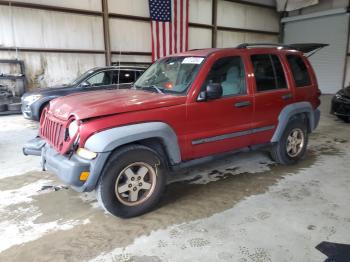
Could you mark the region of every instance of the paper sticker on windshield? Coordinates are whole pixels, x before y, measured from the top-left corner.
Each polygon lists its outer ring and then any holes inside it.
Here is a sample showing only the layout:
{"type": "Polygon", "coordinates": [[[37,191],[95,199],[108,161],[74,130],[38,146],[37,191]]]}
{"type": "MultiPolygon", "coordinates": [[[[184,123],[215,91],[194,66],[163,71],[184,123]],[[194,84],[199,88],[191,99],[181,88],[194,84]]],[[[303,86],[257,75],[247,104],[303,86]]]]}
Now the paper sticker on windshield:
{"type": "Polygon", "coordinates": [[[199,64],[205,59],[202,57],[186,57],[182,62],[182,64],[199,64]]]}

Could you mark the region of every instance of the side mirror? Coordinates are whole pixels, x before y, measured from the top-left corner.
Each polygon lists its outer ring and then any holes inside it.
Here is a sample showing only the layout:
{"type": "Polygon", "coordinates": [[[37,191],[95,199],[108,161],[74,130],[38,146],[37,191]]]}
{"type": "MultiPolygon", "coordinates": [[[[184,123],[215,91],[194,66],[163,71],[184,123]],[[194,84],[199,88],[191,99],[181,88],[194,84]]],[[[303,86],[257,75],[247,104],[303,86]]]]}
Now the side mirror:
{"type": "Polygon", "coordinates": [[[217,83],[210,83],[206,86],[206,90],[201,92],[200,92],[199,96],[197,100],[199,101],[212,100],[222,97],[223,92],[221,84],[217,83]]]}
{"type": "Polygon", "coordinates": [[[85,81],[81,83],[80,86],[80,87],[85,88],[92,86],[86,81],[85,81]]]}

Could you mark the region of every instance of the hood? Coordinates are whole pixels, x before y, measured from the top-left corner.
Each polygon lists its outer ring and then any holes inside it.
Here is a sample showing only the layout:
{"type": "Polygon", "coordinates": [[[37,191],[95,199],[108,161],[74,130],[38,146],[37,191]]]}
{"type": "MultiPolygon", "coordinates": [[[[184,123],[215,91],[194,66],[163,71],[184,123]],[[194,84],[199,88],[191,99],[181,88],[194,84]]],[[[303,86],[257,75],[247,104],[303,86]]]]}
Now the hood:
{"type": "Polygon", "coordinates": [[[57,86],[46,88],[41,88],[28,92],[27,92],[23,95],[24,97],[32,95],[36,95],[39,94],[44,95],[57,94],[61,92],[65,92],[66,90],[74,86],[67,85],[63,85],[61,86],[57,86]]]}
{"type": "Polygon", "coordinates": [[[130,89],[126,90],[120,89],[122,90],[107,90],[73,94],[60,98],[55,99],[50,102],[50,113],[63,120],[67,120],[72,114],[77,119],[81,120],[89,118],[120,113],[124,113],[129,112],[177,105],[185,103],[186,99],[186,96],[181,96],[162,94],[138,90],[132,90],[130,89]]]}

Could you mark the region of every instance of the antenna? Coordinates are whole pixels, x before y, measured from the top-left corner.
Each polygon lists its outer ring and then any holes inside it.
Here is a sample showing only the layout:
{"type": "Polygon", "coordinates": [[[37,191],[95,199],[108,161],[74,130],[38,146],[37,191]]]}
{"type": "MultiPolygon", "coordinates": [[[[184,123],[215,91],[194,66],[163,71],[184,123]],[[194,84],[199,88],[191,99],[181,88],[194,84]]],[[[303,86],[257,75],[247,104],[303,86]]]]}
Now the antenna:
{"type": "Polygon", "coordinates": [[[119,89],[120,85],[119,86],[120,78],[120,73],[121,57],[121,44],[120,42],[119,48],[119,52],[118,67],[118,72],[117,85],[117,89],[119,89]]]}

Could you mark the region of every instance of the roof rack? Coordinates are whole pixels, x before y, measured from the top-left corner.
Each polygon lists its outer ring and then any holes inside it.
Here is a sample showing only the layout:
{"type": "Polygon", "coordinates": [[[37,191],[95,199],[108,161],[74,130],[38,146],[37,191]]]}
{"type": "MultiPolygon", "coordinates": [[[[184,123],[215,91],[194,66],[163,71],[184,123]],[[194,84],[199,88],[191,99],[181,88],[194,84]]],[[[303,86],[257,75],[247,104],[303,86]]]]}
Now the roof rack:
{"type": "Polygon", "coordinates": [[[296,49],[292,47],[292,46],[284,44],[278,43],[243,43],[236,46],[236,48],[240,49],[244,49],[250,47],[257,46],[261,46],[278,47],[283,48],[294,49],[296,49]]]}

